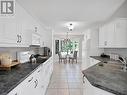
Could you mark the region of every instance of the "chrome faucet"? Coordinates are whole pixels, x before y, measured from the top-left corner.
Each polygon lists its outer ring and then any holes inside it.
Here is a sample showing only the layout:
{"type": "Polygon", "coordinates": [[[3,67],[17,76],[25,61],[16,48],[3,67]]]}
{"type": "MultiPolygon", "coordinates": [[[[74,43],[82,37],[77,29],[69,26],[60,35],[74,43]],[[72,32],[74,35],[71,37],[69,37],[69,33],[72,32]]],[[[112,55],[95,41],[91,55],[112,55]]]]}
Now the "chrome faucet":
{"type": "Polygon", "coordinates": [[[127,57],[124,57],[120,56],[119,58],[120,62],[124,65],[122,67],[123,71],[127,71],[127,57]]]}

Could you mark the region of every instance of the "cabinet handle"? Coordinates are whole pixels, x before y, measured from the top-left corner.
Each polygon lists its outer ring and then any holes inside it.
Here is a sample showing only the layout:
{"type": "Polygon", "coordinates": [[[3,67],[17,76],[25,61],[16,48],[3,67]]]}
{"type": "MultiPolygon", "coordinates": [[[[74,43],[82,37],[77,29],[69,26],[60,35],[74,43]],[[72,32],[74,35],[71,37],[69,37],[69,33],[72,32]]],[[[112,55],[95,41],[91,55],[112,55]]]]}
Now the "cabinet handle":
{"type": "Polygon", "coordinates": [[[22,36],[20,34],[20,44],[22,41],[22,36]]]}
{"type": "Polygon", "coordinates": [[[107,41],[106,40],[104,44],[105,44],[106,47],[107,45],[107,41]]]}
{"type": "Polygon", "coordinates": [[[35,89],[38,85],[38,80],[37,79],[33,82],[35,83],[35,87],[34,87],[35,89]]]}
{"type": "Polygon", "coordinates": [[[33,80],[33,76],[30,80],[27,81],[30,82],[33,80]]]}
{"type": "Polygon", "coordinates": [[[18,44],[19,42],[19,35],[17,35],[17,39],[18,37],[17,42],[18,44]]]}
{"type": "Polygon", "coordinates": [[[85,83],[84,79],[85,75],[83,75],[83,83],[85,83]]]}
{"type": "Polygon", "coordinates": [[[22,41],[22,37],[23,36],[19,35],[19,43],[23,42],[22,41]]]}
{"type": "Polygon", "coordinates": [[[42,70],[38,70],[38,74],[40,71],[42,70]]]}

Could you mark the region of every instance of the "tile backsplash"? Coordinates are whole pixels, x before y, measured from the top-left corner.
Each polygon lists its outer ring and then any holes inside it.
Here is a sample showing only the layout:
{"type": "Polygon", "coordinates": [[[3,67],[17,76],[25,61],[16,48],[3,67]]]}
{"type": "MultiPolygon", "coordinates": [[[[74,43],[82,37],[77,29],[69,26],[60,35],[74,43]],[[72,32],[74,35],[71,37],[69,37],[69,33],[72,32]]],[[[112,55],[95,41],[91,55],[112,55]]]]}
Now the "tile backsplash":
{"type": "Polygon", "coordinates": [[[15,59],[16,59],[16,52],[27,51],[34,51],[35,53],[36,54],[41,53],[39,54],[43,54],[43,48],[29,47],[0,47],[0,53],[7,53],[11,54],[12,58],[15,59]]]}
{"type": "Polygon", "coordinates": [[[127,57],[127,49],[121,49],[123,48],[119,49],[116,48],[112,49],[104,49],[104,51],[106,54],[115,53],[121,55],[125,57],[127,57]]]}

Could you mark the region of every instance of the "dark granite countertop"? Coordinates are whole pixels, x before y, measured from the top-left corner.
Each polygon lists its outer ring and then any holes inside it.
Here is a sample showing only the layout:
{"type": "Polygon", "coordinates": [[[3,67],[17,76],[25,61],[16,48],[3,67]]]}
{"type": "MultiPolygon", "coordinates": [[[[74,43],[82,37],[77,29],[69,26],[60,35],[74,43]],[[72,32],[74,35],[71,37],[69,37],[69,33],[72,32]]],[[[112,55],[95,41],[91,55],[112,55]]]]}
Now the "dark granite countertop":
{"type": "Polygon", "coordinates": [[[100,61],[103,62],[112,61],[116,61],[114,59],[106,58],[98,56],[90,56],[90,57],[100,61]]]}
{"type": "Polygon", "coordinates": [[[122,64],[118,61],[115,61],[111,59],[107,58],[103,58],[98,56],[92,56],[92,58],[94,58],[100,61],[99,63],[91,67],[86,70],[82,71],[85,76],[93,86],[94,86],[107,91],[113,93],[117,95],[127,95],[127,72],[125,72],[121,69],[122,67],[121,68],[122,64]],[[103,64],[103,66],[98,65],[100,64],[103,64]],[[104,63],[106,61],[109,63],[104,63]]]}
{"type": "Polygon", "coordinates": [[[6,95],[20,83],[25,79],[33,72],[43,63],[47,60],[46,59],[42,60],[40,60],[42,61],[35,64],[29,63],[30,62],[26,63],[23,63],[21,64],[17,67],[12,68],[10,71],[0,71],[0,95],[6,95]]]}

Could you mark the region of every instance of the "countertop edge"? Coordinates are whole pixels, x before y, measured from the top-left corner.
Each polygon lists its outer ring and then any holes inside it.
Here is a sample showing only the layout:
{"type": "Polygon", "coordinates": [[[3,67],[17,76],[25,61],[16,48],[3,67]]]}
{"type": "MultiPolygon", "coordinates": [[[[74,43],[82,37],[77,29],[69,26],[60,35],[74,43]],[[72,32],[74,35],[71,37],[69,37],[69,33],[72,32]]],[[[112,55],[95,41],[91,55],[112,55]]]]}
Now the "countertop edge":
{"type": "MultiPolygon", "coordinates": [[[[84,77],[86,77],[88,81],[89,81],[91,85],[98,88],[108,92],[112,93],[116,95],[126,95],[124,94],[123,94],[117,91],[112,90],[108,88],[95,83],[91,81],[90,80],[86,74],[83,72],[86,70],[82,70],[83,76],[84,77]]],[[[90,57],[100,61],[102,61],[96,58],[93,57],[95,56],[90,56],[90,57]]],[[[101,62],[96,63],[99,64],[101,62]]],[[[95,66],[95,65],[94,64],[94,66],[95,66]]]]}
{"type": "MultiPolygon", "coordinates": [[[[16,87],[21,83],[27,78],[35,71],[41,66],[44,62],[42,63],[41,63],[34,69],[28,74],[18,82],[8,90],[4,93],[1,94],[3,95],[7,95],[8,94],[16,87]]],[[[47,60],[51,58],[50,56],[45,62],[47,61],[47,60]]],[[[24,62],[23,64],[25,64],[24,62]]],[[[36,62],[36,64],[37,64],[37,63],[36,62]]]]}

